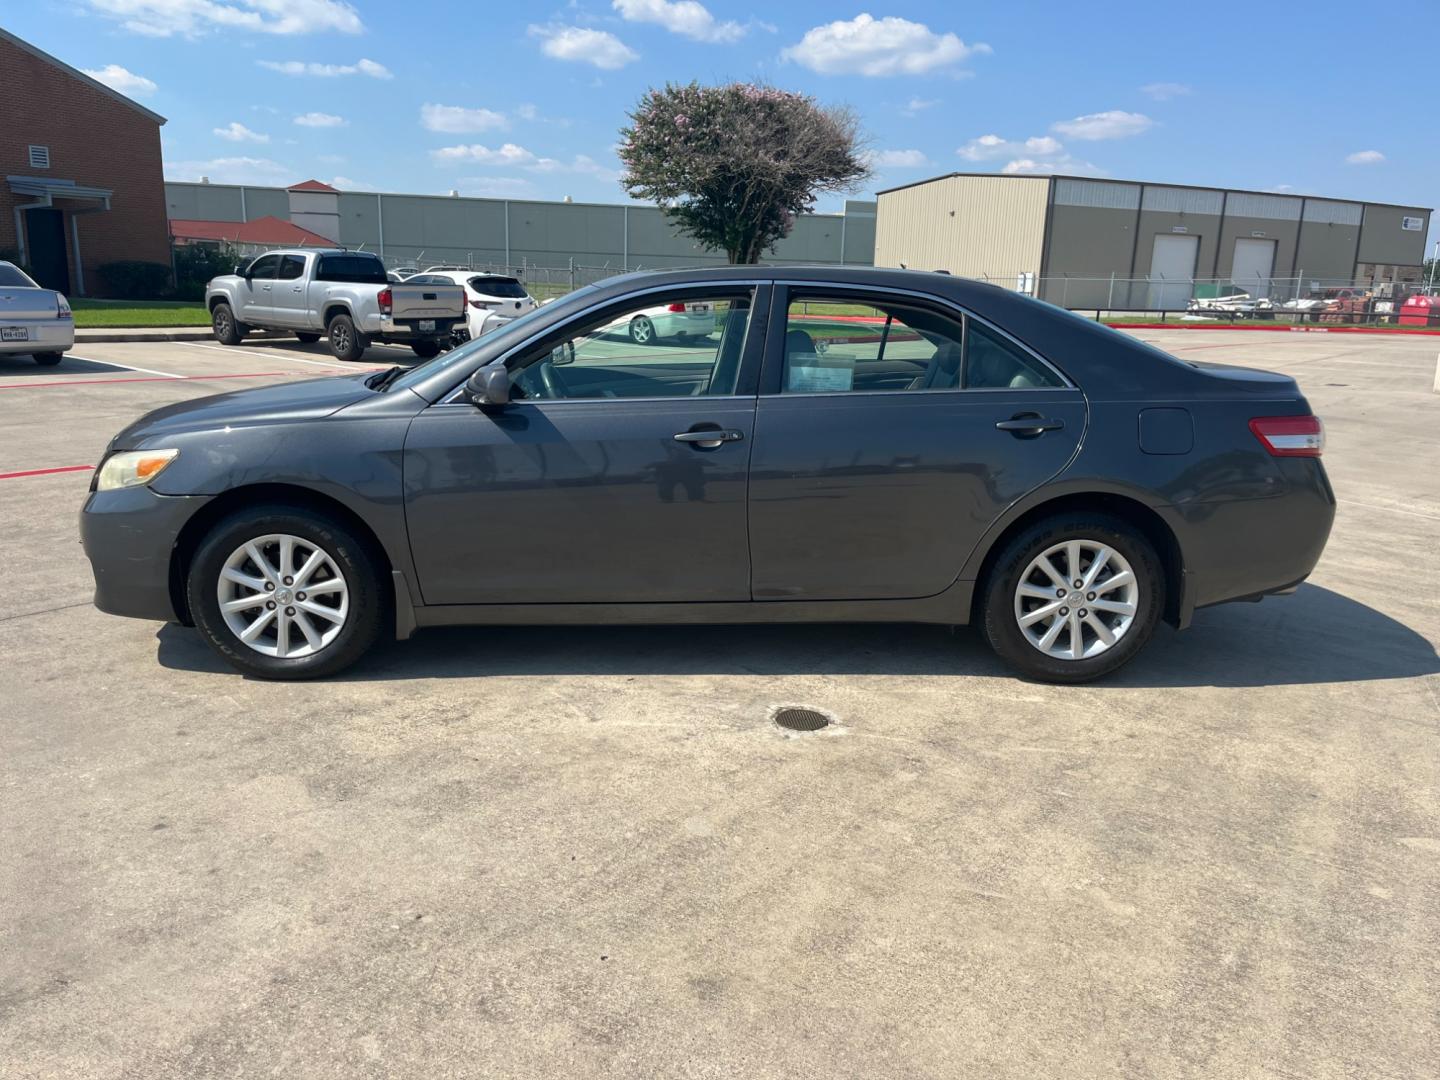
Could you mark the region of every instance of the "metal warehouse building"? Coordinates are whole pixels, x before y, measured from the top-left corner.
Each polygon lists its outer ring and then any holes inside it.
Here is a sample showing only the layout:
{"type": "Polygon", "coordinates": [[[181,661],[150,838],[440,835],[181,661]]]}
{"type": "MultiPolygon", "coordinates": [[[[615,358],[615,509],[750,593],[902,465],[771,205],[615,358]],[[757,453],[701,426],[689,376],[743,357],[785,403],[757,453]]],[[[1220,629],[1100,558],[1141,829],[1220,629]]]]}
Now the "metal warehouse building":
{"type": "Polygon", "coordinates": [[[1420,280],[1431,210],[1426,208],[1251,191],[1075,177],[955,173],[878,193],[875,265],[947,270],[955,274],[992,280],[1071,308],[1184,308],[1189,297],[1230,284],[1278,301],[1330,286],[1420,280]]]}
{"type": "MultiPolygon", "coordinates": [[[[166,202],[172,225],[205,226],[210,234],[231,237],[223,225],[274,217],[315,232],[343,245],[381,253],[388,265],[453,263],[564,271],[574,262],[582,282],[623,270],[725,263],[724,253],[704,252],[655,206],[339,191],[327,185],[311,181],[288,188],[167,181],[166,202]]],[[[842,214],[814,214],[798,217],[793,232],[777,245],[776,260],[870,265],[874,249],[875,203],[846,200],[842,214]]]]}

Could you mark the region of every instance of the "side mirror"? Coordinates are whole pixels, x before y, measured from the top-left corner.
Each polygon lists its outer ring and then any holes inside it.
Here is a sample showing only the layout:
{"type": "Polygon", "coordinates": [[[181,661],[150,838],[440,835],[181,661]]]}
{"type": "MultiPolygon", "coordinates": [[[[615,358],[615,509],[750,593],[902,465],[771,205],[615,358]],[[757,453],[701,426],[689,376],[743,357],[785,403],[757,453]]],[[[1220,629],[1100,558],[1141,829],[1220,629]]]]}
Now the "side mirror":
{"type": "Polygon", "coordinates": [[[476,406],[504,407],[510,400],[510,383],[508,369],[502,364],[491,364],[477,370],[466,382],[466,394],[476,406]]]}
{"type": "Polygon", "coordinates": [[[235,265],[234,272],[235,276],[239,276],[247,279],[249,278],[248,265],[235,265]]]}

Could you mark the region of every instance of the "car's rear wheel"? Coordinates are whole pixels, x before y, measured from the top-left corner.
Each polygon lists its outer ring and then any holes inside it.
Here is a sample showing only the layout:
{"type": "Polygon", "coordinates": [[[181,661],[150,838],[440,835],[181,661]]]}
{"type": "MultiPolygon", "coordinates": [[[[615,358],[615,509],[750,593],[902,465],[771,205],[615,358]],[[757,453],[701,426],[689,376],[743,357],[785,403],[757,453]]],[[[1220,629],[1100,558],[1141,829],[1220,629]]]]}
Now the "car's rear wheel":
{"type": "Polygon", "coordinates": [[[297,332],[295,336],[301,343],[308,344],[317,343],[320,339],[321,335],[317,333],[301,332],[297,332]]]}
{"type": "Polygon", "coordinates": [[[358,332],[351,317],[347,314],[338,314],[328,323],[327,331],[333,354],[339,359],[347,361],[356,361],[362,358],[368,343],[362,334],[358,332]]]}
{"type": "Polygon", "coordinates": [[[51,366],[58,365],[63,358],[63,353],[59,352],[50,352],[48,353],[39,353],[33,354],[33,358],[36,364],[42,366],[51,366]]]}
{"type": "Polygon", "coordinates": [[[376,561],[360,538],[341,522],[314,511],[282,506],[263,506],[243,510],[220,522],[203,541],[190,565],[186,597],[197,626],[210,644],[226,661],[243,673],[269,679],[302,679],[331,675],[354,663],[374,644],[380,633],[384,604],[376,561]]]}
{"type": "Polygon", "coordinates": [[[238,345],[242,340],[250,327],[236,320],[231,306],[223,302],[215,305],[212,311],[212,326],[216,340],[223,345],[238,345]]]}
{"type": "Polygon", "coordinates": [[[423,359],[428,359],[437,356],[441,350],[440,344],[436,341],[430,340],[424,341],[416,341],[411,344],[412,351],[419,357],[423,359]]]}
{"type": "Polygon", "coordinates": [[[1147,642],[1164,606],[1164,578],[1159,558],[1145,534],[1119,518],[1097,513],[1070,513],[1043,520],[1018,533],[1003,547],[984,584],[982,619],[983,632],[996,653],[1026,676],[1056,683],[1080,683],[1099,678],[1128,662],[1147,642]]]}
{"type": "Polygon", "coordinates": [[[629,335],[632,341],[638,344],[651,345],[656,344],[658,339],[653,322],[647,316],[637,315],[629,322],[629,335]]]}

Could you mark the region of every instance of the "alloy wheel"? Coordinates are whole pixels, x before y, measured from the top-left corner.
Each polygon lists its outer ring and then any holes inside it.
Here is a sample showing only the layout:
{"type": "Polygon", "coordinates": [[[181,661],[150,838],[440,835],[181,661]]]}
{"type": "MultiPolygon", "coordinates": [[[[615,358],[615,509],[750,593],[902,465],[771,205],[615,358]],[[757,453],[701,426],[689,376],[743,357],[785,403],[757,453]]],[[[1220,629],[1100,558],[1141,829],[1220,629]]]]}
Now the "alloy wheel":
{"type": "Polygon", "coordinates": [[[1087,660],[1112,649],[1133,625],[1140,598],[1139,584],[1132,566],[1116,549],[1098,540],[1072,539],[1051,546],[1034,558],[1021,576],[1014,595],[1014,614],[1020,629],[1031,645],[1051,658],[1062,660],[1087,660]]]}
{"type": "Polygon", "coordinates": [[[634,341],[643,344],[648,342],[654,333],[653,325],[647,317],[639,316],[632,320],[630,327],[631,336],[634,341]]]}
{"type": "Polygon", "coordinates": [[[242,644],[263,655],[285,659],[308,657],[326,647],[341,633],[349,613],[349,587],[334,558],[315,543],[290,534],[270,534],[254,538],[237,547],[225,561],[217,582],[217,597],[224,622],[242,644]]]}

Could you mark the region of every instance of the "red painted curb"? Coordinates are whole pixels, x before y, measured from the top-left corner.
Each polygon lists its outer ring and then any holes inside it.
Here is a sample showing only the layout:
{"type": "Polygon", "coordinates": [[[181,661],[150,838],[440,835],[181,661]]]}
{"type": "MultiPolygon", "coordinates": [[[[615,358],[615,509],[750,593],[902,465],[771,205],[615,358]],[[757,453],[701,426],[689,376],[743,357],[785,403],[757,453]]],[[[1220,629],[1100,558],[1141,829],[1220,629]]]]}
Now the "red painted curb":
{"type": "Polygon", "coordinates": [[[219,379],[234,379],[258,377],[277,377],[298,374],[292,371],[284,372],[230,374],[214,374],[186,376],[84,379],[59,381],[18,383],[10,385],[0,385],[0,390],[7,390],[64,386],[100,384],[212,380],[219,379]]]}
{"type": "Polygon", "coordinates": [[[0,473],[0,480],[45,475],[76,472],[86,472],[93,471],[94,466],[88,465],[59,467],[4,473],[0,473]]]}
{"type": "Polygon", "coordinates": [[[1203,330],[1326,333],[1374,334],[1388,335],[1429,336],[1440,335],[1440,330],[1415,329],[1411,330],[1395,328],[1348,326],[1251,325],[1234,323],[1216,324],[1187,324],[1178,322],[1126,323],[1104,322],[1105,326],[1121,330],[1130,329],[1203,330]]]}

